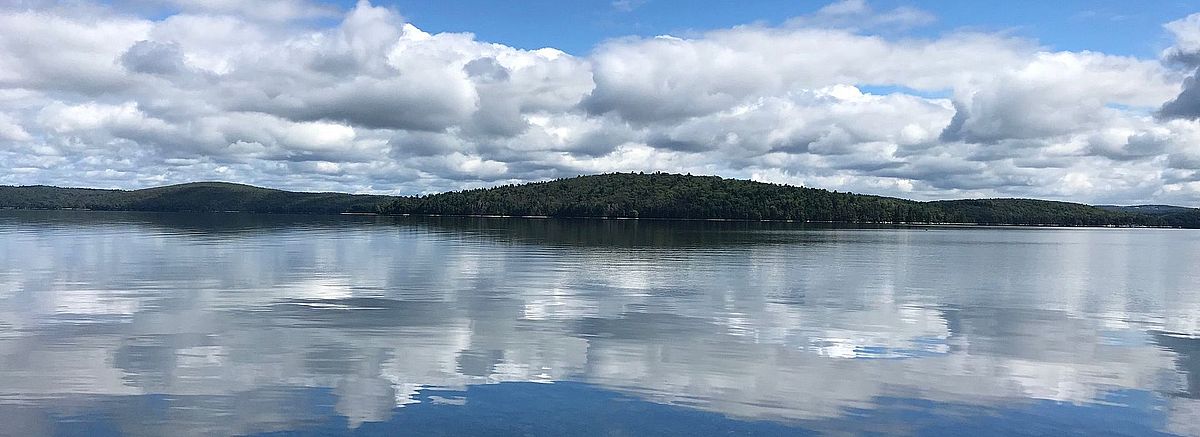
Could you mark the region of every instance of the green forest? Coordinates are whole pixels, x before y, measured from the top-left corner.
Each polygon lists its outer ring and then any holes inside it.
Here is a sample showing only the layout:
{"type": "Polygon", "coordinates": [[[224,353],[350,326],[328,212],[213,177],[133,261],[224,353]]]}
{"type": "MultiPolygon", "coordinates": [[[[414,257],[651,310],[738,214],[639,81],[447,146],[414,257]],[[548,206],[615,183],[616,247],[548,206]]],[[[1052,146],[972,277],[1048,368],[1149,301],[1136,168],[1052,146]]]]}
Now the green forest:
{"type": "Polygon", "coordinates": [[[1007,225],[1114,226],[1156,226],[1200,228],[1200,209],[1165,206],[1093,206],[1075,203],[1022,199],[987,199],[926,202],[708,176],[697,176],[661,173],[616,173],[569,178],[542,182],[405,197],[335,193],[309,193],[284,191],[229,183],[203,182],[136,190],[106,190],[41,186],[0,187],[0,208],[37,209],[74,209],[144,211],[233,211],[271,213],[377,213],[397,215],[477,215],[689,219],[776,220],[858,223],[947,223],[1007,225]]]}
{"type": "Polygon", "coordinates": [[[377,212],[380,205],[392,200],[391,196],[357,195],[338,193],[305,193],[270,189],[238,184],[215,182],[200,182],[136,190],[111,190],[41,186],[0,187],[0,208],[33,209],[80,209],[113,211],[210,212],[234,211],[268,213],[318,213],[377,212]]]}
{"type": "Polygon", "coordinates": [[[570,178],[552,181],[398,198],[381,208],[381,212],[389,214],[452,215],[511,215],[515,216],[778,220],[865,223],[948,223],[1087,226],[1155,226],[1200,227],[1200,210],[1180,207],[1168,214],[1151,214],[1114,209],[1104,209],[1082,204],[1024,199],[992,199],[925,202],[707,176],[696,176],[661,173],[617,173],[570,178]]]}

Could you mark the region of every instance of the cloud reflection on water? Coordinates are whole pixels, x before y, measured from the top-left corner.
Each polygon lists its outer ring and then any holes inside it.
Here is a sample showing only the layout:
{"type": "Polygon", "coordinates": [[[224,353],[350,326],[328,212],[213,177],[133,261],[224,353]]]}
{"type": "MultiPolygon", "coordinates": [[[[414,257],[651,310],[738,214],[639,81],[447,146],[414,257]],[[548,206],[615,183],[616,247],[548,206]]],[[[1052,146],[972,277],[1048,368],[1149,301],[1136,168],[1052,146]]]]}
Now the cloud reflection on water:
{"type": "Polygon", "coordinates": [[[13,415],[17,405],[70,410],[118,396],[160,395],[172,398],[171,416],[148,419],[126,410],[129,430],[154,434],[153,422],[203,433],[229,434],[294,429],[327,407],[353,427],[387,420],[430,388],[463,391],[474,385],[508,382],[580,381],[647,400],[741,418],[789,421],[830,419],[877,407],[881,399],[899,398],[988,407],[1031,404],[1043,400],[1080,404],[1109,404],[1112,393],[1133,390],[1151,393],[1165,402],[1168,431],[1197,433],[1197,348],[1200,272],[1200,234],[1169,230],[1004,229],[828,229],[782,224],[623,221],[490,220],[222,215],[218,218],[155,214],[2,212],[0,224],[0,414],[13,415]],[[309,388],[329,389],[333,405],[312,405],[309,388]]]}

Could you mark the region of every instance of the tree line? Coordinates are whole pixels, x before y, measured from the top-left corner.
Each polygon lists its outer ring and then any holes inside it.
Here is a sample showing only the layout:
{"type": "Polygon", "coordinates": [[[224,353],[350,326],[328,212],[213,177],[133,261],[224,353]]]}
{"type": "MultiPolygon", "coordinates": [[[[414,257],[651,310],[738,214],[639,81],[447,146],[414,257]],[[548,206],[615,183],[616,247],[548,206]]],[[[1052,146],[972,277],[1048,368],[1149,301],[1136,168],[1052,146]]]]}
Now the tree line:
{"type": "Polygon", "coordinates": [[[232,211],[274,213],[314,213],[377,212],[380,206],[390,200],[392,196],[356,195],[340,193],[310,193],[276,190],[238,184],[213,182],[200,182],[136,190],[112,190],[40,186],[0,187],[0,208],[37,209],[81,209],[114,211],[193,212],[217,212],[232,211]]]}
{"type": "Polygon", "coordinates": [[[380,207],[380,212],[388,214],[541,216],[556,217],[615,217],[638,218],[779,220],[868,223],[952,223],[1087,226],[1165,226],[1200,227],[1195,209],[1190,217],[1168,217],[1099,208],[1083,204],[1023,199],[996,199],[920,202],[902,199],[716,177],[657,173],[613,173],[491,188],[466,190],[423,196],[400,197],[380,207]]]}
{"type": "Polygon", "coordinates": [[[1144,207],[1097,207],[1075,203],[1020,199],[988,199],[921,202],[902,199],[716,177],[658,173],[615,173],[562,179],[551,181],[407,197],[293,192],[235,184],[203,182],[129,191],[50,187],[46,186],[0,187],[0,208],[121,210],[128,211],[234,211],[276,213],[330,213],[363,212],[424,215],[476,215],[690,219],[783,220],[815,222],[878,223],[949,223],[1082,226],[1160,226],[1200,228],[1200,209],[1162,206],[1144,207]]]}

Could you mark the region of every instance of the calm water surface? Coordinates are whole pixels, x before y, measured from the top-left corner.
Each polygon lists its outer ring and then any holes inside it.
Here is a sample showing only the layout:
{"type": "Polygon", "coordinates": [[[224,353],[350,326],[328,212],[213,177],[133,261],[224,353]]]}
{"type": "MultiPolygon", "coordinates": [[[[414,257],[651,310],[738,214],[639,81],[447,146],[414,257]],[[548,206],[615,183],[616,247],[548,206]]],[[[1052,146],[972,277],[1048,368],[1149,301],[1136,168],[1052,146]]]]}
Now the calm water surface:
{"type": "Polygon", "coordinates": [[[1200,435],[1200,232],[1181,230],[942,228],[839,229],[779,224],[628,221],[586,221],[0,211],[0,435],[400,435],[744,435],[866,434],[955,435],[1200,435]]]}

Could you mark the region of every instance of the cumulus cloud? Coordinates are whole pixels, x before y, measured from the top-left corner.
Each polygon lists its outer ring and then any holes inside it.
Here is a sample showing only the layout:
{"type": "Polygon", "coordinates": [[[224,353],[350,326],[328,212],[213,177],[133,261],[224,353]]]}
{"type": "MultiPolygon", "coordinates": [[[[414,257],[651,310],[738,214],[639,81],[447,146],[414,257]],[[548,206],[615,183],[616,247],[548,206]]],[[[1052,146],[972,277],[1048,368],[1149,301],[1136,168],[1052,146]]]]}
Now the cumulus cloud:
{"type": "Polygon", "coordinates": [[[177,74],[186,70],[184,59],[177,43],[164,43],[143,40],[136,43],[127,50],[119,59],[121,64],[131,72],[154,74],[177,74]]]}
{"type": "Polygon", "coordinates": [[[1093,131],[1110,124],[1123,115],[1107,106],[1114,104],[1148,107],[1169,97],[1172,86],[1170,78],[1155,62],[1091,53],[1055,53],[1039,52],[1023,63],[999,72],[975,85],[961,88],[956,103],[956,116],[942,134],[942,140],[995,143],[1002,140],[1044,138],[1084,131],[1093,131]]]}
{"type": "Polygon", "coordinates": [[[32,139],[32,136],[10,116],[5,114],[0,113],[0,140],[17,141],[27,141],[32,139]]]}
{"type": "Polygon", "coordinates": [[[1168,50],[1167,54],[1169,57],[1174,56],[1186,60],[1192,55],[1200,52],[1200,13],[1196,13],[1179,20],[1173,21],[1163,25],[1173,36],[1175,40],[1175,45],[1168,50]]]}
{"type": "Polygon", "coordinates": [[[1182,19],[1170,22],[1163,26],[1175,37],[1175,45],[1164,53],[1164,59],[1181,65],[1186,69],[1190,69],[1193,73],[1183,83],[1182,90],[1175,98],[1165,103],[1159,110],[1159,115],[1168,118],[1177,118],[1196,119],[1200,118],[1200,12],[1182,19]]]}
{"type": "Polygon", "coordinates": [[[1161,108],[1159,112],[1162,116],[1170,118],[1184,118],[1195,119],[1200,118],[1200,71],[1187,78],[1183,83],[1182,90],[1177,97],[1165,103],[1161,108]]]}
{"type": "Polygon", "coordinates": [[[345,10],[301,0],[274,0],[262,3],[148,0],[169,12],[150,14],[80,1],[71,6],[29,2],[0,12],[0,91],[0,183],[134,187],[209,178],[297,189],[417,193],[612,171],[665,171],[710,174],[925,199],[972,196],[1031,196],[1104,203],[1200,202],[1199,107],[1192,54],[1200,53],[1200,13],[1165,25],[1175,42],[1156,60],[1092,52],[1051,51],[1032,41],[999,34],[960,31],[919,39],[903,32],[937,19],[914,8],[881,9],[861,0],[842,0],[780,26],[748,25],[679,37],[619,38],[601,43],[584,57],[549,48],[526,50],[480,40],[470,33],[427,33],[395,11],[363,0],[345,10]]]}

